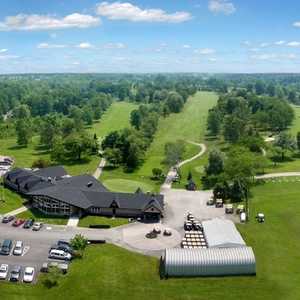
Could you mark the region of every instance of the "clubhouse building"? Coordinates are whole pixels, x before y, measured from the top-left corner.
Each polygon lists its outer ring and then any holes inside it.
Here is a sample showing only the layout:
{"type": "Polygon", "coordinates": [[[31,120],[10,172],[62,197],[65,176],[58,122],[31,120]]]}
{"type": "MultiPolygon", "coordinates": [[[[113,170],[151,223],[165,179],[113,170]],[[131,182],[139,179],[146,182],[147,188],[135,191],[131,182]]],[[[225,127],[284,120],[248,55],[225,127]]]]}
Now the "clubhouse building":
{"type": "Polygon", "coordinates": [[[69,176],[62,166],[55,166],[46,168],[34,170],[17,168],[5,174],[4,179],[4,185],[29,199],[33,207],[48,215],[52,215],[69,216],[73,214],[84,215],[97,215],[113,217],[127,217],[140,218],[145,221],[149,220],[158,220],[163,216],[164,206],[163,195],[151,194],[146,194],[139,191],[135,193],[122,193],[112,192],[108,190],[97,180],[93,177],[89,175],[69,176]]]}

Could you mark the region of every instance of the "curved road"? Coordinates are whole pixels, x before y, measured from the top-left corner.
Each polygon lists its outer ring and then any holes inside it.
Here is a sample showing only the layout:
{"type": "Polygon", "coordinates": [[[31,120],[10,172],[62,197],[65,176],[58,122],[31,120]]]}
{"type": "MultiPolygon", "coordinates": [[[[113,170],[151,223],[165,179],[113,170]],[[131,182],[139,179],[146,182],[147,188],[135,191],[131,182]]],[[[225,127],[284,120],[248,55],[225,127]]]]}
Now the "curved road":
{"type": "Polygon", "coordinates": [[[206,152],[207,148],[205,144],[201,143],[197,143],[189,141],[188,142],[188,143],[199,146],[201,149],[199,153],[192,157],[181,162],[180,162],[175,166],[170,168],[170,169],[167,175],[164,183],[161,187],[161,191],[172,188],[172,184],[173,180],[177,174],[173,167],[175,167],[179,168],[188,163],[200,157],[206,152]]]}

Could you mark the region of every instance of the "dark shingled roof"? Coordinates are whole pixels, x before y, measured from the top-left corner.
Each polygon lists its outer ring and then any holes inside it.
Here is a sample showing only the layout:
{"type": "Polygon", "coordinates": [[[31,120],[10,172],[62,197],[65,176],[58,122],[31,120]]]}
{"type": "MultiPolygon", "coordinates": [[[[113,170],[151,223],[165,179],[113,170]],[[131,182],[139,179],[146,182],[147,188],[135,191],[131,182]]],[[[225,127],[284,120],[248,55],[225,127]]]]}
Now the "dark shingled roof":
{"type": "Polygon", "coordinates": [[[83,209],[87,209],[91,207],[108,208],[114,204],[119,208],[134,209],[145,210],[153,206],[163,212],[163,195],[157,195],[145,194],[140,191],[137,193],[116,193],[108,191],[103,184],[93,177],[89,175],[82,175],[71,177],[64,177],[67,173],[61,166],[42,169],[35,171],[20,169],[13,170],[7,173],[6,178],[13,182],[17,180],[22,190],[25,191],[25,195],[34,196],[44,195],[83,209]]]}

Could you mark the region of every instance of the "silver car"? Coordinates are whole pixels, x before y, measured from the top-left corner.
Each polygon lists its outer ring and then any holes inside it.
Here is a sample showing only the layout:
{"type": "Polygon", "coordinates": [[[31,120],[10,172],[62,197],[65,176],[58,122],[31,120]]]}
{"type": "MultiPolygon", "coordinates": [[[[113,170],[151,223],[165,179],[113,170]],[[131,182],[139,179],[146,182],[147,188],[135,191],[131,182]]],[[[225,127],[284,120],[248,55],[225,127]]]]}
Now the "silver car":
{"type": "Polygon", "coordinates": [[[14,248],[13,253],[15,255],[19,255],[19,256],[23,254],[23,248],[24,250],[23,242],[21,241],[17,241],[14,248]]]}

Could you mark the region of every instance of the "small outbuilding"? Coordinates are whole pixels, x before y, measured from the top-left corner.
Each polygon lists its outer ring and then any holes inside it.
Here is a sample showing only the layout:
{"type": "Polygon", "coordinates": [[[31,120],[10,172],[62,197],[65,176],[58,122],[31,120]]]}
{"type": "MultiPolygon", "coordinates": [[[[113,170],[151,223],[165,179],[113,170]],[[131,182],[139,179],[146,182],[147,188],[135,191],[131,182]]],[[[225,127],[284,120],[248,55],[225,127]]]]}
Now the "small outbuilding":
{"type": "Polygon", "coordinates": [[[168,277],[185,277],[218,276],[250,275],[256,275],[256,263],[254,254],[252,248],[248,247],[240,247],[238,248],[226,248],[218,249],[220,248],[196,249],[182,249],[178,248],[170,249],[166,249],[164,254],[161,258],[161,277],[167,278],[168,277]]]}
{"type": "Polygon", "coordinates": [[[208,248],[224,248],[241,247],[245,247],[246,244],[242,237],[236,228],[235,224],[230,220],[215,218],[215,219],[204,221],[202,222],[203,230],[207,244],[208,248]]]}

